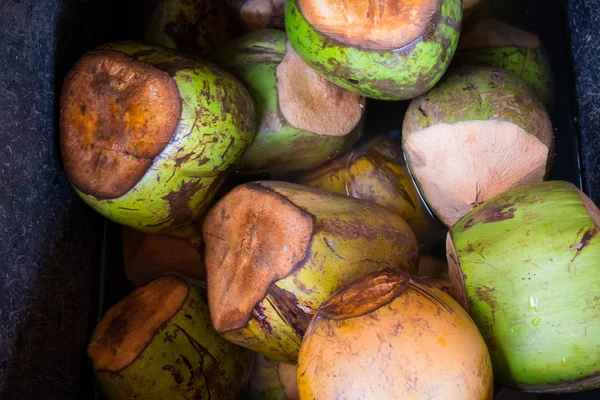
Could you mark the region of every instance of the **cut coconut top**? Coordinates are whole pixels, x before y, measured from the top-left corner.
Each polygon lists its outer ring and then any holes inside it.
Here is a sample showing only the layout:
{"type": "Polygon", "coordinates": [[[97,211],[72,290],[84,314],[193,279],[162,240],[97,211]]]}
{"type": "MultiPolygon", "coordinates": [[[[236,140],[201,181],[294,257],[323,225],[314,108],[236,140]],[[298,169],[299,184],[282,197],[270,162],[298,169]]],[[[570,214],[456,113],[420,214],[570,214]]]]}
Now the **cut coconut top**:
{"type": "Polygon", "coordinates": [[[423,34],[439,10],[440,0],[372,0],[368,1],[312,0],[296,0],[300,11],[305,18],[316,30],[345,44],[371,50],[383,51],[397,49],[410,43],[423,34]]]}
{"type": "Polygon", "coordinates": [[[181,101],[178,88],[172,78],[166,73],[146,63],[141,62],[115,51],[95,51],[83,57],[68,75],[61,96],[61,150],[65,168],[69,178],[76,188],[87,194],[102,198],[117,198],[129,191],[142,177],[151,165],[154,159],[168,144],[176,128],[181,110],[181,101]]]}
{"type": "Polygon", "coordinates": [[[538,36],[521,29],[512,26],[491,17],[487,17],[479,20],[460,38],[459,45],[459,50],[468,50],[514,46],[524,48],[536,49],[540,47],[540,40],[538,36]]]}
{"type": "Polygon", "coordinates": [[[284,28],[284,13],[286,0],[245,0],[245,1],[240,10],[240,17],[247,31],[253,31],[265,28],[284,28]]]}
{"type": "Polygon", "coordinates": [[[513,187],[524,184],[541,182],[544,178],[549,157],[549,147],[540,140],[513,123],[489,120],[487,121],[465,121],[452,124],[438,124],[408,136],[404,144],[405,153],[412,172],[427,202],[441,221],[447,226],[452,226],[473,207],[513,187]]]}
{"type": "Polygon", "coordinates": [[[246,184],[237,187],[217,203],[206,216],[203,227],[209,303],[213,323],[218,332],[225,332],[245,326],[255,306],[264,299],[271,284],[289,275],[297,264],[304,258],[313,234],[313,217],[274,191],[257,184],[246,184]]]}
{"type": "Polygon", "coordinates": [[[95,371],[108,371],[113,372],[122,370],[135,360],[154,337],[163,324],[171,318],[180,308],[186,299],[189,289],[183,281],[173,276],[168,276],[153,281],[147,285],[137,289],[110,309],[101,320],[93,333],[87,350],[95,371]]]}
{"type": "Polygon", "coordinates": [[[286,55],[278,66],[276,71],[279,106],[281,112],[286,120],[294,127],[321,135],[330,136],[342,136],[348,134],[358,123],[362,117],[364,100],[360,95],[348,91],[337,86],[321,77],[299,57],[288,42],[286,55]]]}

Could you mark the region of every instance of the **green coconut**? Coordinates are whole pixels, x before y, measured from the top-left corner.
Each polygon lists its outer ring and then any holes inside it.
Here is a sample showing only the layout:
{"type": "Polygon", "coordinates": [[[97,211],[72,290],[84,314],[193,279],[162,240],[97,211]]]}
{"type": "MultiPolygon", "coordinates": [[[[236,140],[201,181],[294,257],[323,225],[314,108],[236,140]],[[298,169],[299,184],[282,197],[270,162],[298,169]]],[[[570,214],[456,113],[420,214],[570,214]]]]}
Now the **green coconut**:
{"type": "Polygon", "coordinates": [[[458,50],[453,62],[458,65],[484,65],[504,69],[516,75],[532,88],[545,105],[550,109],[552,102],[553,94],[552,73],[550,63],[546,52],[542,46],[539,37],[536,35],[506,24],[493,18],[484,18],[479,21],[460,38],[458,50]]]}
{"type": "Polygon", "coordinates": [[[296,377],[296,373],[297,369],[295,365],[286,364],[269,358],[254,352],[253,357],[252,370],[248,386],[244,398],[250,400],[299,400],[296,377]]]}
{"type": "Polygon", "coordinates": [[[399,6],[398,1],[388,0],[375,2],[359,1],[347,1],[287,0],[285,21],[289,39],[296,52],[321,75],[341,87],[375,99],[395,100],[412,98],[432,88],[443,75],[451,60],[457,46],[462,16],[462,2],[458,0],[431,0],[404,2],[399,6]]]}
{"type": "Polygon", "coordinates": [[[447,241],[448,262],[453,294],[470,313],[487,342],[496,375],[505,384],[525,391],[558,393],[582,390],[600,385],[600,334],[600,235],[600,212],[590,199],[570,183],[555,181],[518,187],[490,199],[467,214],[450,230],[447,241]]]}
{"type": "Polygon", "coordinates": [[[435,88],[411,102],[405,117],[403,127],[403,147],[407,164],[424,198],[439,220],[449,227],[475,206],[513,187],[523,184],[541,182],[549,169],[553,152],[553,131],[547,111],[535,94],[524,82],[506,71],[487,67],[464,67],[450,73],[435,88]]]}
{"type": "Polygon", "coordinates": [[[317,308],[336,291],[353,281],[369,273],[386,267],[416,273],[419,254],[417,241],[410,227],[400,216],[376,204],[296,184],[273,181],[258,181],[238,186],[217,202],[206,215],[203,226],[204,252],[211,319],[216,330],[229,340],[266,356],[286,363],[295,364],[302,339],[317,308]]]}
{"type": "Polygon", "coordinates": [[[280,30],[267,29],[248,33],[230,44],[216,56],[219,64],[240,79],[248,88],[255,103],[258,125],[256,138],[236,167],[239,172],[246,173],[268,172],[277,173],[314,168],[347,150],[358,140],[364,108],[364,98],[355,93],[339,88],[314,72],[295,52],[287,41],[286,34],[280,30]]]}
{"type": "Polygon", "coordinates": [[[286,0],[225,0],[230,9],[239,16],[243,28],[247,31],[251,31],[268,28],[284,29],[284,18],[285,4],[286,0]]]}
{"type": "Polygon", "coordinates": [[[145,32],[144,41],[150,44],[172,48],[195,55],[204,55],[233,39],[234,28],[231,22],[227,8],[222,0],[153,0],[150,5],[150,17],[145,32]]]}
{"type": "Polygon", "coordinates": [[[62,90],[61,101],[60,135],[62,156],[68,178],[82,199],[102,215],[114,221],[148,233],[169,233],[187,226],[200,217],[225,178],[231,165],[238,160],[253,138],[255,123],[253,103],[246,89],[232,76],[209,63],[191,60],[161,48],[130,42],[121,42],[103,46],[83,56],[70,71],[62,90]]]}
{"type": "Polygon", "coordinates": [[[110,309],[95,328],[87,349],[99,387],[106,400],[131,400],[136,399],[155,400],[207,400],[211,399],[236,400],[243,390],[250,374],[250,352],[225,340],[215,332],[211,325],[206,296],[202,290],[173,276],[166,276],[137,289],[110,309]]]}

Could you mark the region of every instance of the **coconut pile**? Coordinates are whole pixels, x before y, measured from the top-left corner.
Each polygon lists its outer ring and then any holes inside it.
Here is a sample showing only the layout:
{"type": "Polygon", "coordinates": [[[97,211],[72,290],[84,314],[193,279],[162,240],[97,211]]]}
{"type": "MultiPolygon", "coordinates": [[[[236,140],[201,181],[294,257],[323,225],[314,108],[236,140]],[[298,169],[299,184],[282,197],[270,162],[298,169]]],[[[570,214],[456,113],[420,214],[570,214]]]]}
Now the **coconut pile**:
{"type": "Polygon", "coordinates": [[[600,210],[573,183],[546,180],[553,163],[554,139],[549,112],[553,106],[552,68],[538,36],[494,18],[488,0],[366,0],[161,0],[152,3],[142,41],[122,40],[91,49],[74,64],[62,87],[60,131],[62,161],[74,190],[94,210],[123,227],[123,263],[132,291],[103,315],[90,339],[88,353],[100,391],[107,400],[152,399],[324,399],[492,399],[499,387],[530,392],[564,393],[600,387],[600,210]],[[399,136],[365,130],[371,107],[375,108],[390,100],[405,117],[399,136]]]}

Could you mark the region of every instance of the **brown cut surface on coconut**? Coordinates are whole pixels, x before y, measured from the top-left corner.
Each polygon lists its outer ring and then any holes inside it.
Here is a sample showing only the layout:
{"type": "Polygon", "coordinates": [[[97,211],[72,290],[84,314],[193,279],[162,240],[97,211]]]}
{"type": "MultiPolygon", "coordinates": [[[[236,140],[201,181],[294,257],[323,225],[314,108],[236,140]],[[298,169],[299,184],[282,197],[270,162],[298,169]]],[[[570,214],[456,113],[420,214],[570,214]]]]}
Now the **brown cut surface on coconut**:
{"type": "Polygon", "coordinates": [[[291,365],[281,362],[280,362],[278,366],[278,374],[279,380],[283,387],[286,400],[299,400],[299,396],[298,391],[296,373],[297,375],[297,368],[295,365],[291,365]]]}
{"type": "Polygon", "coordinates": [[[322,78],[299,57],[288,42],[286,54],[276,70],[279,107],[285,119],[294,127],[321,135],[330,136],[340,136],[347,135],[358,123],[362,116],[364,100],[361,96],[343,89],[322,78]]]}
{"type": "Polygon", "coordinates": [[[468,312],[470,311],[470,307],[468,301],[465,284],[465,279],[461,268],[453,241],[450,232],[448,232],[446,240],[446,249],[448,265],[450,286],[449,295],[455,300],[468,312]]]}
{"type": "Polygon", "coordinates": [[[265,296],[272,283],[289,275],[295,266],[304,258],[313,234],[313,217],[293,204],[286,198],[257,184],[246,184],[237,187],[217,203],[206,216],[203,227],[203,236],[205,244],[205,260],[207,272],[208,296],[212,320],[217,331],[225,332],[245,326],[253,309],[265,296]]]}
{"type": "Polygon", "coordinates": [[[538,36],[526,31],[507,24],[491,17],[487,17],[479,20],[460,38],[459,45],[459,50],[467,50],[513,46],[524,48],[537,49],[541,44],[538,36]]]}
{"type": "Polygon", "coordinates": [[[275,28],[284,29],[284,13],[286,0],[248,0],[242,7],[240,13],[240,17],[244,25],[246,30],[251,31],[267,28],[275,28]]]}
{"type": "Polygon", "coordinates": [[[452,226],[473,207],[511,188],[524,184],[537,183],[543,181],[549,156],[549,148],[537,138],[512,123],[490,120],[486,121],[468,121],[451,124],[438,124],[410,135],[405,142],[405,151],[412,172],[419,185],[426,200],[440,220],[447,226],[452,226]]]}
{"type": "Polygon", "coordinates": [[[82,192],[103,198],[116,198],[126,193],[143,177],[155,158],[168,144],[176,128],[181,110],[181,101],[178,88],[170,75],[146,63],[141,62],[115,51],[94,51],[80,59],[69,74],[62,90],[60,127],[61,135],[61,151],[66,171],[73,184],[82,192]]]}
{"type": "Polygon", "coordinates": [[[420,36],[430,24],[438,10],[440,0],[380,0],[358,1],[332,0],[297,0],[300,11],[309,23],[318,31],[343,43],[365,49],[382,51],[400,48],[410,43],[420,36]]]}
{"type": "Polygon", "coordinates": [[[183,281],[173,276],[159,278],[144,286],[137,289],[110,309],[100,321],[93,333],[87,351],[95,371],[120,371],[136,359],[156,334],[160,327],[178,311],[186,299],[189,288],[183,281]]]}

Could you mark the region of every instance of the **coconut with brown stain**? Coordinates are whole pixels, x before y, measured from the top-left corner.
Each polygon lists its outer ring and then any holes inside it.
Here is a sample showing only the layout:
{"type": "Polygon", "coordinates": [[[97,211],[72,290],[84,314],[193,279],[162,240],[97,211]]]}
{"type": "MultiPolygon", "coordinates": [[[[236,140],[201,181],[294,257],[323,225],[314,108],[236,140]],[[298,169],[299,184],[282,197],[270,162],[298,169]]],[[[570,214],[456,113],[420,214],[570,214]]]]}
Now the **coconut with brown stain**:
{"type": "Polygon", "coordinates": [[[216,57],[220,65],[238,77],[248,88],[255,102],[258,130],[255,139],[236,166],[237,171],[245,174],[266,172],[277,175],[291,171],[305,170],[317,167],[349,149],[359,138],[364,113],[365,99],[359,95],[343,89],[322,78],[296,54],[289,44],[285,32],[272,29],[264,29],[249,33],[237,39],[221,50],[216,57]]]}
{"type": "Polygon", "coordinates": [[[189,230],[191,224],[201,217],[226,176],[231,165],[236,162],[252,140],[255,128],[254,105],[246,89],[232,76],[210,63],[189,58],[162,48],[133,42],[118,42],[105,45],[84,55],[68,74],[61,95],[60,135],[61,153],[67,176],[79,195],[93,208],[111,220],[148,233],[182,234],[178,230],[189,230]]]}
{"type": "Polygon", "coordinates": [[[250,371],[250,352],[227,341],[218,335],[211,326],[207,301],[202,290],[172,275],[158,279],[137,289],[110,309],[102,318],[93,333],[87,349],[99,387],[106,400],[145,399],[152,400],[177,399],[211,399],[235,400],[245,387],[250,371]]]}
{"type": "Polygon", "coordinates": [[[312,187],[376,203],[398,214],[409,224],[423,248],[428,247],[437,240],[443,237],[439,225],[431,216],[422,201],[402,158],[401,144],[383,136],[378,136],[361,146],[352,150],[345,155],[337,158],[319,168],[300,175],[296,182],[312,187]]]}
{"type": "Polygon", "coordinates": [[[261,181],[238,186],[218,202],[207,214],[203,227],[209,301],[214,326],[225,338],[276,360],[294,364],[304,333],[316,309],[335,291],[370,272],[386,268],[394,268],[416,273],[418,261],[418,245],[410,228],[401,217],[378,205],[295,184],[272,181],[261,181]]]}
{"type": "Polygon", "coordinates": [[[386,270],[370,274],[339,291],[319,308],[309,327],[301,348],[298,363],[298,387],[301,399],[348,399],[352,398],[371,399],[493,399],[493,374],[490,358],[484,341],[470,317],[449,295],[407,273],[386,270]]]}
{"type": "Polygon", "coordinates": [[[403,129],[403,147],[407,164],[426,202],[441,222],[450,227],[471,209],[500,193],[519,185],[541,182],[550,168],[554,142],[552,126],[547,111],[535,94],[523,81],[503,70],[486,67],[463,67],[448,74],[440,84],[424,95],[412,100],[404,120],[403,129]]]}
{"type": "Polygon", "coordinates": [[[481,204],[458,221],[450,231],[447,240],[448,260],[452,294],[470,313],[488,345],[496,375],[505,385],[531,392],[561,393],[583,390],[600,386],[600,359],[595,355],[600,344],[600,337],[592,332],[600,331],[600,271],[600,211],[589,198],[569,182],[552,181],[513,188],[481,204]]]}
{"type": "Polygon", "coordinates": [[[553,75],[548,55],[537,35],[510,25],[490,17],[480,19],[461,36],[457,53],[453,61],[453,65],[483,65],[503,69],[517,76],[533,89],[541,101],[550,109],[553,101],[553,75]]]}

